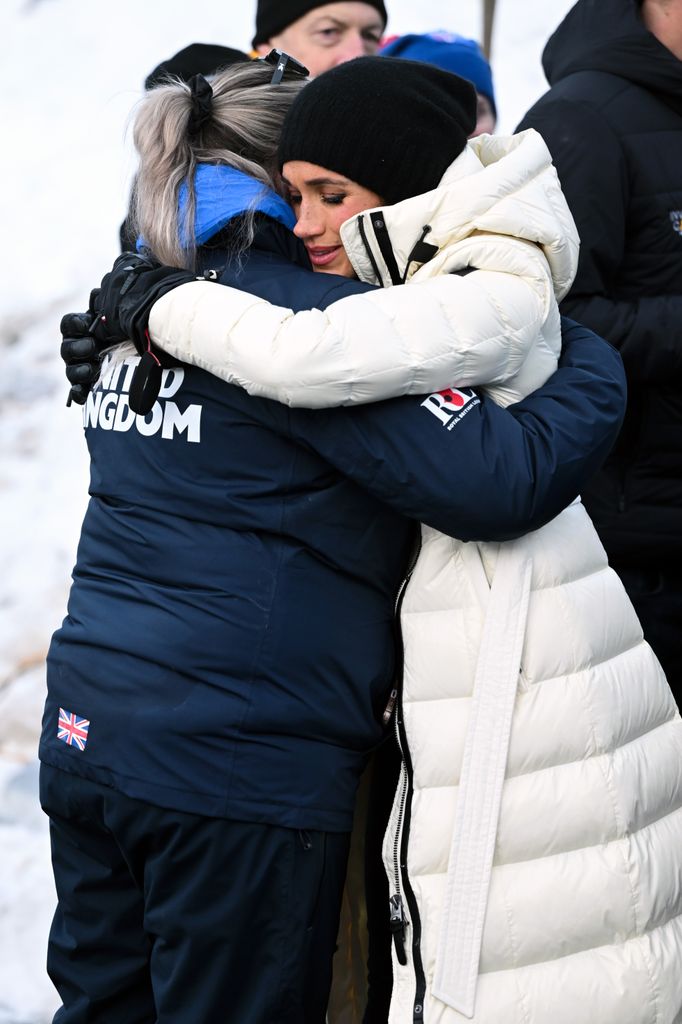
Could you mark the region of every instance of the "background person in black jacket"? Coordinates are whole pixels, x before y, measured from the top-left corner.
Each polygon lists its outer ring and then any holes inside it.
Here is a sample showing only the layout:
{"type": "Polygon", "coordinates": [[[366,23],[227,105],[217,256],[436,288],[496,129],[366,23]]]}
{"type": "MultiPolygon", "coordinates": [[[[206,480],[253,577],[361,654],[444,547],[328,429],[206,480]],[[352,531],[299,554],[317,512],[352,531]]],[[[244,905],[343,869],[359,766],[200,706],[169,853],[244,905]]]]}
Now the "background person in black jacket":
{"type": "Polygon", "coordinates": [[[635,605],[647,637],[661,661],[679,704],[682,686],[682,0],[579,0],[547,43],[542,62],[551,87],[518,126],[537,128],[548,143],[582,240],[578,276],[561,310],[595,330],[619,348],[628,374],[629,396],[627,417],[616,448],[583,497],[609,555],[635,605]]]}

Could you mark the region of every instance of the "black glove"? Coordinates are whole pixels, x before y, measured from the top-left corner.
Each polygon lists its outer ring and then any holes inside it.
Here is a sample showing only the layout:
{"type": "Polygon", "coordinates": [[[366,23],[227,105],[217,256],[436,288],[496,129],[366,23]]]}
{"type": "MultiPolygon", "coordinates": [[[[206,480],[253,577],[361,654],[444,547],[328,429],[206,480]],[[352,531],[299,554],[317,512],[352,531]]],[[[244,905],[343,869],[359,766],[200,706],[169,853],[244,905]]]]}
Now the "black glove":
{"type": "Polygon", "coordinates": [[[179,268],[163,266],[147,257],[132,253],[124,253],[116,259],[111,271],[102,278],[101,287],[91,294],[90,310],[93,315],[92,333],[98,341],[106,341],[110,345],[129,338],[141,355],[151,349],[147,331],[150,311],[155,302],[173,288],[197,279],[195,274],[179,268]]]}
{"type": "Polygon", "coordinates": [[[60,354],[66,365],[66,375],[71,385],[67,405],[75,402],[80,405],[84,404],[93,385],[99,376],[102,350],[107,347],[107,343],[100,343],[90,332],[94,318],[93,312],[84,313],[68,313],[63,316],[60,325],[62,340],[60,354]]]}
{"type": "MultiPolygon", "coordinates": [[[[133,411],[147,414],[156,398],[160,381],[160,362],[153,352],[147,332],[149,313],[155,301],[172,288],[196,279],[190,272],[161,265],[147,257],[132,253],[125,253],[116,259],[111,271],[102,278],[101,286],[91,292],[88,313],[65,314],[60,325],[62,336],[61,355],[66,365],[66,374],[71,386],[67,403],[84,404],[88,394],[99,375],[102,351],[126,339],[132,340],[143,359],[132,381],[130,401],[133,411]]],[[[215,280],[217,275],[212,272],[205,277],[215,280]]]]}

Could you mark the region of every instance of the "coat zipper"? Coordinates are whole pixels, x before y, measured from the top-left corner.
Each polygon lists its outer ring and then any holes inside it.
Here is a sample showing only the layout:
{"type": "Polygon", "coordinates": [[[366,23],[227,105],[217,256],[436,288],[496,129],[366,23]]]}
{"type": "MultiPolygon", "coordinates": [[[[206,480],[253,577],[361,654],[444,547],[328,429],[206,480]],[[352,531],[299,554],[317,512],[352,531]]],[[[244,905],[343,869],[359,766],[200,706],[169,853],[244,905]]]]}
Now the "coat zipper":
{"type": "Polygon", "coordinates": [[[424,1024],[424,1000],[426,988],[426,982],[421,955],[421,921],[415,895],[410,883],[407,867],[407,861],[411,815],[411,805],[413,773],[402,713],[402,692],[396,706],[396,728],[402,753],[405,782],[405,793],[402,809],[402,819],[398,824],[399,828],[396,832],[397,859],[396,864],[412,928],[412,961],[415,978],[415,995],[413,1007],[413,1024],[424,1024]]]}
{"type": "Polygon", "coordinates": [[[403,600],[421,548],[420,535],[413,550],[406,574],[397,594],[395,610],[399,657],[396,674],[398,686],[395,702],[395,723],[396,737],[402,758],[399,786],[399,800],[393,847],[393,869],[396,892],[389,900],[390,924],[397,959],[401,966],[407,966],[407,958],[405,949],[407,924],[412,923],[412,954],[416,985],[413,1009],[413,1024],[424,1024],[423,1010],[426,985],[420,948],[421,932],[421,923],[415,896],[409,881],[407,870],[407,853],[411,815],[412,769],[402,712],[402,695],[404,655],[400,617],[403,600]]]}
{"type": "Polygon", "coordinates": [[[405,948],[407,919],[403,902],[400,865],[400,843],[407,793],[407,779],[404,762],[401,761],[399,788],[400,790],[398,815],[393,843],[393,868],[395,892],[389,899],[390,928],[393,940],[396,956],[401,966],[407,966],[407,957],[405,948]]]}
{"type": "Polygon", "coordinates": [[[398,588],[394,602],[394,609],[393,613],[396,633],[396,651],[399,655],[396,660],[395,676],[396,685],[390,692],[389,697],[382,716],[382,722],[384,726],[388,726],[394,713],[398,697],[403,665],[402,632],[400,626],[400,609],[402,604],[403,596],[411,577],[421,548],[421,541],[420,534],[416,532],[405,574],[398,588]]]}
{"type": "Polygon", "coordinates": [[[397,725],[397,715],[396,708],[402,681],[403,663],[402,631],[400,625],[400,612],[404,595],[417,559],[420,544],[415,543],[405,575],[398,590],[394,605],[394,614],[396,625],[396,646],[399,653],[399,662],[396,667],[396,681],[398,685],[392,689],[384,714],[384,724],[388,725],[394,714],[396,742],[401,753],[399,788],[398,813],[393,844],[393,869],[395,893],[389,897],[390,930],[392,935],[396,956],[402,967],[407,965],[405,946],[407,920],[402,895],[399,848],[401,832],[407,794],[407,778],[397,725]]]}

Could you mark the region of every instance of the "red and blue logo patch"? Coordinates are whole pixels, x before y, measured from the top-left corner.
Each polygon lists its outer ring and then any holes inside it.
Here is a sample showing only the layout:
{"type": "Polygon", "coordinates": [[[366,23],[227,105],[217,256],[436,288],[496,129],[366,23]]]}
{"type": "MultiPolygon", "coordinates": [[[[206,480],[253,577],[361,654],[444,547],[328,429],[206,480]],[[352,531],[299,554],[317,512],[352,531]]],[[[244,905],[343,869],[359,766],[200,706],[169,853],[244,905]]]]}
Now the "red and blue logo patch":
{"type": "Polygon", "coordinates": [[[90,721],[60,707],[58,717],[57,738],[70,746],[76,746],[79,750],[84,751],[87,743],[90,721]]]}
{"type": "Polygon", "coordinates": [[[474,407],[480,404],[480,399],[474,390],[470,388],[448,388],[438,392],[434,392],[421,402],[421,406],[426,409],[433,415],[439,419],[443,426],[450,430],[474,407]]]}

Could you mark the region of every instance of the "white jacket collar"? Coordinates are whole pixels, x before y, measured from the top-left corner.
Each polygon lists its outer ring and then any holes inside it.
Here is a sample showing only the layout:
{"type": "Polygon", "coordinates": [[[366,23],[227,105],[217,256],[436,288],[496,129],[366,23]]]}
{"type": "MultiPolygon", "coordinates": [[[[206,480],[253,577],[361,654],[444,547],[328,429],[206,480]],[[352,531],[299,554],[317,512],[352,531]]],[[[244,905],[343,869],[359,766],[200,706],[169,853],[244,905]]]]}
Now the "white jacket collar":
{"type": "Polygon", "coordinates": [[[547,146],[533,128],[512,137],[481,135],[468,143],[466,148],[446,171],[437,189],[391,206],[362,212],[341,225],[341,238],[359,279],[386,287],[409,279],[423,267],[429,276],[445,271],[453,272],[473,265],[470,251],[456,244],[483,233],[520,239],[540,246],[549,264],[557,300],[568,292],[577,268],[579,240],[575,225],[564,196],[547,146]]]}

